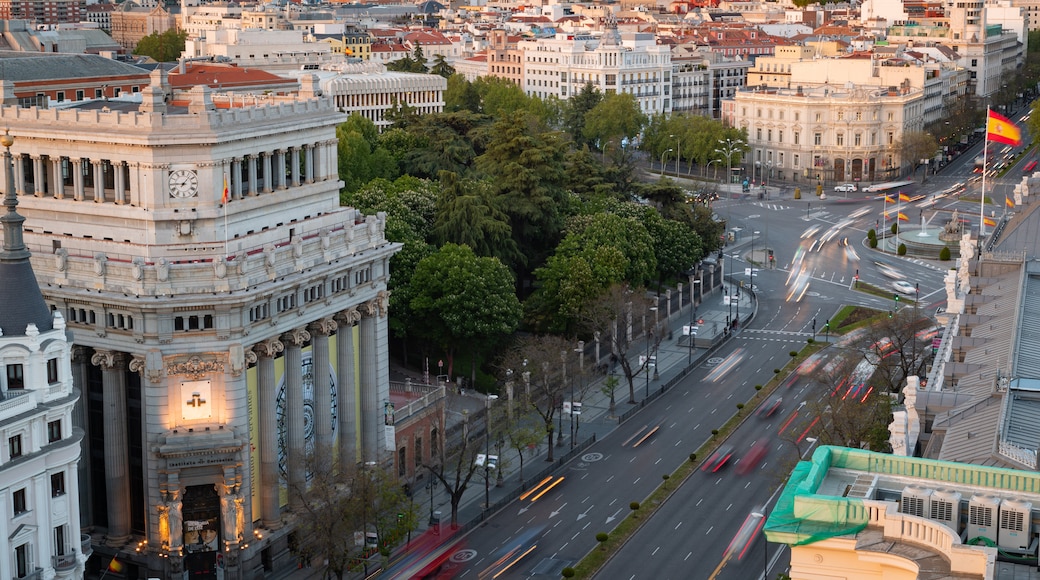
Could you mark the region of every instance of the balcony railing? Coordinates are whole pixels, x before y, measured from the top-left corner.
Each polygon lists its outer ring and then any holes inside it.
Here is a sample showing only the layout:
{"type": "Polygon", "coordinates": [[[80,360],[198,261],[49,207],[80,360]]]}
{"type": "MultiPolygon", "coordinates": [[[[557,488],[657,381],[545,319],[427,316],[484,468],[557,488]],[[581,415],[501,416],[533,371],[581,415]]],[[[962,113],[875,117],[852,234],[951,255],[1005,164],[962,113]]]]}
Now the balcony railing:
{"type": "Polygon", "coordinates": [[[43,569],[38,568],[33,571],[23,576],[18,576],[16,580],[42,580],[43,576],[43,569]]]}
{"type": "Polygon", "coordinates": [[[59,572],[69,570],[75,568],[77,564],[77,556],[74,551],[68,554],[58,555],[52,556],[54,569],[59,572]]]}
{"type": "Polygon", "coordinates": [[[87,534],[81,534],[81,553],[88,557],[92,554],[91,536],[87,534]]]}

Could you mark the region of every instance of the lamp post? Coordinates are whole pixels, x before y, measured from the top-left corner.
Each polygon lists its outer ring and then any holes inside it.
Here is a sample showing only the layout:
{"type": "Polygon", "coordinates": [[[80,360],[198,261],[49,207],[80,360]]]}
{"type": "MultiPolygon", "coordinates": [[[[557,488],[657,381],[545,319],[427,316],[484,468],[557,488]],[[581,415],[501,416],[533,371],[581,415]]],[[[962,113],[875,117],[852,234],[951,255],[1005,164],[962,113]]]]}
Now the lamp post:
{"type": "MultiPolygon", "coordinates": [[[[562,368],[562,378],[563,382],[560,387],[565,386],[567,382],[566,367],[566,361],[567,351],[563,349],[560,353],[562,368]]],[[[557,436],[557,447],[562,447],[563,444],[562,439],[562,417],[563,413],[562,394],[561,395],[561,408],[559,418],[557,436]]]]}
{"type": "Polygon", "coordinates": [[[720,147],[715,149],[715,153],[725,156],[727,167],[726,181],[728,185],[732,180],[732,157],[734,153],[741,151],[746,147],[746,143],[739,139],[726,138],[718,141],[720,147]]]}
{"type": "Polygon", "coordinates": [[[490,479],[490,439],[491,435],[490,426],[490,403],[491,399],[489,397],[485,399],[485,452],[484,462],[485,476],[485,501],[484,508],[486,514],[490,507],[489,497],[490,479]]]}
{"type": "MultiPolygon", "coordinates": [[[[654,312],[655,325],[651,334],[656,338],[660,332],[659,321],[659,309],[660,297],[659,294],[656,298],[656,305],[650,309],[654,312]]],[[[653,379],[656,381],[659,377],[658,372],[658,368],[656,364],[657,350],[657,346],[655,343],[653,351],[654,373],[653,379]]]]}
{"type": "Polygon", "coordinates": [[[661,163],[661,167],[662,173],[663,175],[665,172],[665,167],[664,167],[666,155],[674,150],[670,148],[668,149],[662,153],[661,163]]]}
{"type": "Polygon", "coordinates": [[[694,348],[694,343],[696,334],[697,322],[697,318],[696,314],[697,304],[695,294],[694,287],[701,284],[701,279],[695,279],[695,271],[690,274],[691,313],[688,338],[689,344],[688,365],[692,363],[692,355],[694,348]]]}
{"type": "MultiPolygon", "coordinates": [[[[571,401],[571,409],[570,413],[571,417],[571,433],[570,446],[572,450],[575,445],[576,432],[577,428],[575,422],[575,410],[574,387],[573,379],[571,385],[571,393],[570,397],[571,401]]],[[[585,342],[580,340],[575,350],[579,355],[579,378],[583,380],[584,374],[584,362],[585,342]]]]}
{"type": "Polygon", "coordinates": [[[671,137],[676,139],[677,144],[675,149],[676,155],[676,176],[679,177],[680,167],[680,159],[681,155],[680,138],[682,136],[671,135],[671,137]]]}
{"type": "Polygon", "coordinates": [[[755,253],[754,246],[755,238],[760,235],[761,231],[753,230],[752,242],[751,249],[752,247],[751,255],[750,282],[749,291],[754,291],[754,275],[756,262],[755,261],[755,253]]]}

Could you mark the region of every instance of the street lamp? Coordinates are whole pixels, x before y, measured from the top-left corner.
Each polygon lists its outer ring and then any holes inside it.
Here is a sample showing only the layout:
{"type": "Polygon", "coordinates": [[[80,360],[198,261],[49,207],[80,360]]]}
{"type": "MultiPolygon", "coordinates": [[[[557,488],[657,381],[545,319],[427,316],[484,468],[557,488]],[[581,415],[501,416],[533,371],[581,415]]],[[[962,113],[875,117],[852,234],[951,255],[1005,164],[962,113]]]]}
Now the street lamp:
{"type": "Polygon", "coordinates": [[[754,291],[754,274],[756,262],[755,261],[755,253],[754,246],[755,238],[760,235],[760,231],[755,230],[753,232],[751,248],[752,248],[751,253],[750,280],[750,284],[749,291],[754,291]]]}
{"type": "Polygon", "coordinates": [[[665,172],[665,167],[664,167],[666,155],[674,150],[670,148],[668,149],[662,153],[661,164],[662,174],[666,173],[665,172]]]}
{"type": "Polygon", "coordinates": [[[727,164],[727,168],[726,181],[728,185],[732,180],[732,157],[735,152],[742,151],[746,147],[746,143],[739,139],[726,138],[718,141],[720,147],[715,149],[715,153],[725,156],[727,164]]]}
{"type": "Polygon", "coordinates": [[[675,138],[677,143],[675,150],[676,154],[676,175],[678,178],[680,169],[679,167],[680,163],[681,152],[680,141],[680,136],[670,135],[670,137],[675,138]]]}
{"type": "Polygon", "coordinates": [[[701,284],[701,279],[695,279],[695,271],[691,271],[690,277],[691,301],[691,313],[688,336],[689,344],[688,365],[692,363],[692,355],[694,348],[694,342],[696,334],[697,324],[697,319],[696,312],[697,304],[695,294],[694,287],[701,284]]]}
{"type": "MultiPolygon", "coordinates": [[[[571,406],[570,410],[571,422],[571,433],[570,446],[572,450],[575,445],[576,428],[575,423],[575,413],[574,384],[572,379],[571,386],[571,406]]],[[[585,342],[580,339],[577,346],[574,350],[579,354],[579,378],[583,379],[584,375],[584,362],[585,342]]]]}

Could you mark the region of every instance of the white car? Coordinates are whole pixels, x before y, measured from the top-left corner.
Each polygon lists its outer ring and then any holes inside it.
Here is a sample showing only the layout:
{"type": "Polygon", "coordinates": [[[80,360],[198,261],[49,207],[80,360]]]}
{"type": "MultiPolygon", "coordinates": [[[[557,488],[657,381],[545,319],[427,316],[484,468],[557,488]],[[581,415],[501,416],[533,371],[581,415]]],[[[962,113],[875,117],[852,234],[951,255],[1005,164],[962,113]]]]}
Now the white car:
{"type": "Polygon", "coordinates": [[[853,183],[848,183],[835,186],[834,189],[835,192],[853,192],[858,191],[858,187],[853,183]]]}
{"type": "Polygon", "coordinates": [[[899,280],[892,283],[892,287],[898,292],[905,295],[915,295],[917,292],[915,285],[911,284],[904,280],[899,280]]]}

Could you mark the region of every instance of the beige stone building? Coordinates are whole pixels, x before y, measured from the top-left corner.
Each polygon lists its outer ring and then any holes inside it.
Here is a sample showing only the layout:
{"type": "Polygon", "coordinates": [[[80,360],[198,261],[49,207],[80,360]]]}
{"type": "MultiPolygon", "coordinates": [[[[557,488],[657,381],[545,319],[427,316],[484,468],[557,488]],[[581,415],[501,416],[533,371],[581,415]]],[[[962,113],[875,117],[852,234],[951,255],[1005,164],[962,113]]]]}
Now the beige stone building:
{"type": "MultiPolygon", "coordinates": [[[[47,306],[62,314],[74,336],[72,374],[84,392],[75,416],[85,432],[81,508],[96,551],[106,560],[119,553],[127,576],[168,578],[211,574],[221,565],[224,579],[260,578],[290,563],[286,549],[293,513],[286,486],[302,485],[305,473],[297,467],[309,448],[333,448],[340,461],[392,461],[396,427],[388,421],[387,295],[388,261],[399,246],[384,239],[384,217],[339,206],[335,127],[344,118],[330,98],[320,96],[316,79],[303,79],[300,94],[242,99],[198,86],[187,92],[173,91],[158,70],[138,97],[76,104],[63,109],[0,107],[0,119],[15,137],[12,179],[27,225],[24,236],[47,306]]],[[[5,86],[5,103],[14,99],[9,86],[5,86]]]]}

